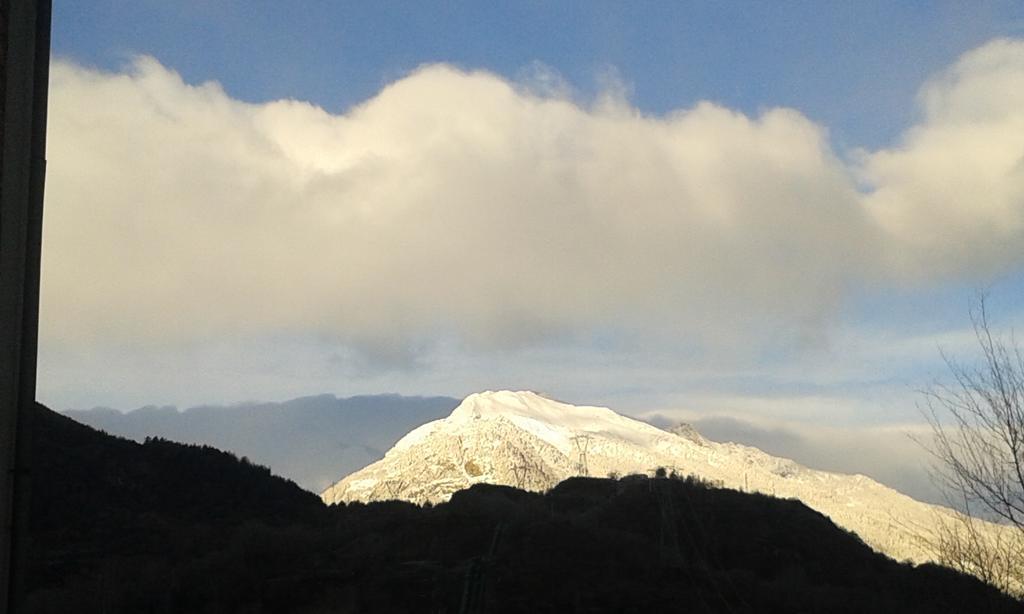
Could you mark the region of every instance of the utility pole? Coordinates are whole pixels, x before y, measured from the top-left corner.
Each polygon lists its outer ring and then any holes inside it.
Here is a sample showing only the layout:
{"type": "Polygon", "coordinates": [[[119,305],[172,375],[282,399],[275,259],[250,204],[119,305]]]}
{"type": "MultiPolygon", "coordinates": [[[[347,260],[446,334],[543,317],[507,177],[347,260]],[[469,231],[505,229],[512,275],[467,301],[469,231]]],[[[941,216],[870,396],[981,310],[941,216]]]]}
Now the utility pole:
{"type": "Polygon", "coordinates": [[[51,0],[0,0],[0,173],[0,613],[15,613],[24,583],[29,503],[29,444],[31,440],[30,420],[35,401],[39,295],[47,94],[49,69],[51,0]]]}

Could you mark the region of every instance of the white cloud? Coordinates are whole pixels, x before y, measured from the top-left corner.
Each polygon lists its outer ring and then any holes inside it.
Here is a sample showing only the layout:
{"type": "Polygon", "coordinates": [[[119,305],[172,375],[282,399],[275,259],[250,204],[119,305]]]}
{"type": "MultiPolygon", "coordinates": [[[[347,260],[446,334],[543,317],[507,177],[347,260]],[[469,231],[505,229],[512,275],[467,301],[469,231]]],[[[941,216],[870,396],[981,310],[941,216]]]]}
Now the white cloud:
{"type": "Polygon", "coordinates": [[[893,264],[910,279],[940,275],[990,275],[1020,263],[1024,238],[1024,41],[997,40],[964,55],[956,64],[927,83],[920,92],[923,120],[907,132],[898,147],[866,155],[861,175],[873,188],[865,204],[887,233],[893,264]]]}
{"type": "Polygon", "coordinates": [[[567,87],[547,74],[544,88],[441,65],[422,67],[341,116],[295,100],[252,105],[230,99],[216,83],[192,86],[151,58],[140,58],[122,74],[103,73],[58,60],[52,70],[43,301],[43,343],[87,344],[100,340],[161,344],[223,336],[319,333],[365,349],[371,356],[408,363],[407,349],[443,337],[478,347],[501,346],[612,329],[628,334],[669,336],[727,346],[784,338],[806,342],[820,335],[849,286],[993,272],[1019,263],[1024,202],[1024,42],[997,41],[971,53],[923,89],[924,117],[895,149],[862,154],[856,166],[844,164],[830,146],[826,130],[792,109],[772,109],[752,118],[708,102],[658,118],[642,115],[613,92],[591,105],[571,101],[567,87]]]}

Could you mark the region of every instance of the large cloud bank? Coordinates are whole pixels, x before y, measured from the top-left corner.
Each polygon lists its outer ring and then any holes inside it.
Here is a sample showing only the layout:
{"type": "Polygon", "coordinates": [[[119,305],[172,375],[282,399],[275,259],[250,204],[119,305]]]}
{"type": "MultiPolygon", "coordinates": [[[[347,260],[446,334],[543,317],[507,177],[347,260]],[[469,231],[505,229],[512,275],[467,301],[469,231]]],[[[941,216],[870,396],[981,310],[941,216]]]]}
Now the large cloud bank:
{"type": "Polygon", "coordinates": [[[921,88],[921,118],[892,149],[874,152],[835,152],[824,129],[793,109],[771,109],[754,118],[707,102],[662,117],[644,116],[614,93],[582,104],[553,87],[541,92],[494,75],[439,65],[422,67],[341,116],[295,100],[250,105],[230,98],[217,84],[190,85],[153,59],[141,57],[122,73],[105,73],[58,60],[52,70],[42,332],[49,342],[89,343],[99,339],[161,343],[229,336],[317,333],[386,357],[440,337],[482,348],[611,330],[708,341],[763,331],[796,338],[817,334],[849,289],[875,284],[920,284],[992,274],[1021,264],[1024,241],[1024,42],[999,40],[969,53],[921,88]]]}

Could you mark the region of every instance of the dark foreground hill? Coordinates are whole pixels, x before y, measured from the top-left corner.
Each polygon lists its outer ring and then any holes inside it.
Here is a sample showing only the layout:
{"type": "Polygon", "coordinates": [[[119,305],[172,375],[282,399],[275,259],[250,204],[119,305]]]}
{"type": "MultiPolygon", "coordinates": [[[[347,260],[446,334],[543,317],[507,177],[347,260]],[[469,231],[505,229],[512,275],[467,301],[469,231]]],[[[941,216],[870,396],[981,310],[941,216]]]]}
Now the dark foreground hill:
{"type": "Polygon", "coordinates": [[[36,420],[32,550],[29,612],[452,612],[1018,612],[1022,606],[972,578],[935,566],[910,567],[883,557],[799,502],[712,488],[690,480],[629,477],[620,480],[574,478],[541,495],[498,486],[479,486],[459,493],[447,504],[424,508],[398,502],[326,507],[313,495],[251,463],[215,449],[152,440],[142,444],[110,437],[40,407],[36,420]]]}

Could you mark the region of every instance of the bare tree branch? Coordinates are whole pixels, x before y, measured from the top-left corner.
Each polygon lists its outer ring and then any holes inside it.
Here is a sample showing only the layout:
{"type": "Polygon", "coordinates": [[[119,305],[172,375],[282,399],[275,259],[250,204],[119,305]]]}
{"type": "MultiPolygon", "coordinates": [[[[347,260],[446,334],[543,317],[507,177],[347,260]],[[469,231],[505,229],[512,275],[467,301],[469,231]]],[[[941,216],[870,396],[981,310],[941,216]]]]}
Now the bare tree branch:
{"type": "Polygon", "coordinates": [[[932,441],[925,446],[934,459],[933,476],[951,505],[962,511],[953,523],[945,523],[934,541],[941,560],[952,567],[974,574],[1006,591],[1019,594],[1024,584],[1024,356],[1012,333],[1007,338],[994,333],[990,322],[985,295],[980,295],[971,313],[972,327],[981,352],[977,365],[967,366],[940,352],[951,376],[951,381],[924,391],[923,415],[932,429],[932,441]],[[995,534],[980,531],[978,521],[971,513],[978,513],[1013,527],[1014,531],[995,534]]]}

